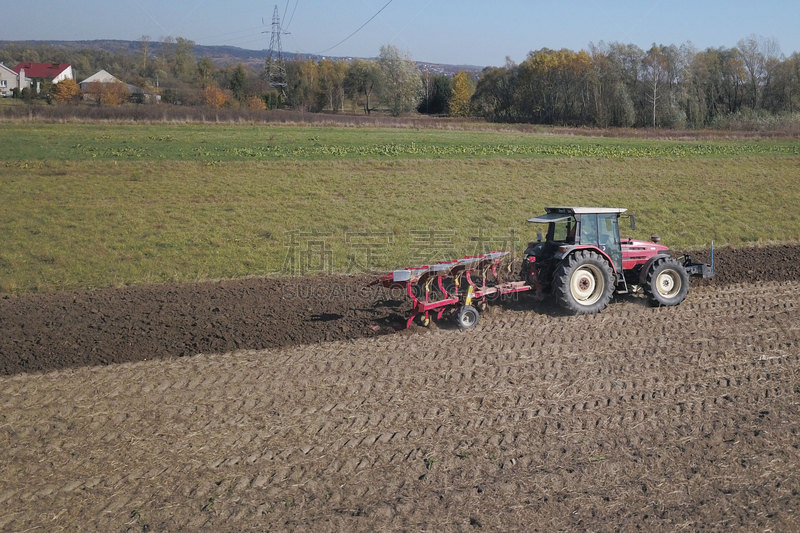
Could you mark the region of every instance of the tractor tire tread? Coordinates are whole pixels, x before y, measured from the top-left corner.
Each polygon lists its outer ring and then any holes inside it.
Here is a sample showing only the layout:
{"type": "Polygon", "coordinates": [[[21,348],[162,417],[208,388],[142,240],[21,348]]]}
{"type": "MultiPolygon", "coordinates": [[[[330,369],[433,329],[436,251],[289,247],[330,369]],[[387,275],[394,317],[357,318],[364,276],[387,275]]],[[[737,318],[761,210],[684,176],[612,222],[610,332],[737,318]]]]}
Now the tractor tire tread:
{"type": "Polygon", "coordinates": [[[601,312],[610,302],[614,291],[613,272],[607,261],[596,252],[581,250],[571,255],[556,268],[553,280],[555,300],[560,307],[570,314],[589,314],[601,312]],[[570,289],[571,278],[577,268],[588,263],[593,264],[599,268],[603,274],[605,285],[603,289],[603,293],[597,301],[590,305],[582,305],[573,298],[570,289]]]}
{"type": "Polygon", "coordinates": [[[653,307],[659,307],[674,306],[679,304],[685,299],[688,294],[690,284],[688,275],[682,265],[675,258],[665,257],[654,262],[646,274],[644,288],[647,296],[648,304],[653,307]],[[681,281],[681,286],[677,294],[672,298],[667,298],[660,294],[656,286],[658,275],[666,269],[671,269],[678,273],[681,281]]]}

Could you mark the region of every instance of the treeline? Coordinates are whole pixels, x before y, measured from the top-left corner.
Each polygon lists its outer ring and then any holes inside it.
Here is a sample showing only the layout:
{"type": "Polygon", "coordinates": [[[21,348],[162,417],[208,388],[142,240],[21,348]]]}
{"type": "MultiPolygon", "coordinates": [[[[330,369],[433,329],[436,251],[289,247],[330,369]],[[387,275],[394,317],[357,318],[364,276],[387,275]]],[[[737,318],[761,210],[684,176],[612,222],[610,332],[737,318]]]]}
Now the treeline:
{"type": "Polygon", "coordinates": [[[776,44],[770,41],[752,37],[740,41],[735,48],[710,48],[701,52],[687,45],[681,47],[653,45],[647,52],[634,45],[615,43],[593,46],[587,51],[541,49],[533,52],[518,66],[509,62],[505,67],[484,69],[471,102],[473,113],[494,121],[583,126],[698,128],[716,125],[735,116],[744,114],[754,117],[797,113],[800,102],[800,53],[781,58],[776,44]]]}
{"type": "Polygon", "coordinates": [[[22,60],[72,63],[80,80],[103,68],[123,80],[160,95],[164,103],[243,109],[281,108],[315,112],[370,114],[376,111],[396,115],[418,112],[423,114],[479,117],[490,121],[574,126],[688,128],[729,127],[732,120],[768,121],[787,116],[796,122],[800,99],[800,54],[783,57],[774,42],[755,37],[740,40],[736,47],[696,50],[690,45],[654,45],[646,51],[635,45],[618,43],[594,45],[580,51],[543,49],[531,52],[522,63],[486,68],[477,75],[462,72],[455,76],[419,72],[412,59],[392,46],[383,46],[376,60],[333,61],[329,59],[286,62],[283,69],[270,61],[255,68],[241,64],[219,68],[207,57],[195,57],[193,41],[181,38],[155,43],[144,37],[127,51],[75,50],[44,45],[33,47],[13,43],[0,49],[0,60],[10,65],[22,60]]]}

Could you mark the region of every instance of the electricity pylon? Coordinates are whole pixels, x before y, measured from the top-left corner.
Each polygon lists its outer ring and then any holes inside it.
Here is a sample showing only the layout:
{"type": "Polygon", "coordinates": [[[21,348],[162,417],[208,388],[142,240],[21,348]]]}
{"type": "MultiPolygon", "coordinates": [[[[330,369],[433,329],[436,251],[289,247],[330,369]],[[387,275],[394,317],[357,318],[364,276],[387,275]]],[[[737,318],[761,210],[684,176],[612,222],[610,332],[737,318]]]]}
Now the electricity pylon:
{"type": "Polygon", "coordinates": [[[285,33],[282,29],[278,5],[275,5],[272,24],[270,47],[265,66],[267,79],[270,87],[279,91],[282,97],[286,97],[286,70],[283,57],[281,39],[281,35],[285,33]]]}

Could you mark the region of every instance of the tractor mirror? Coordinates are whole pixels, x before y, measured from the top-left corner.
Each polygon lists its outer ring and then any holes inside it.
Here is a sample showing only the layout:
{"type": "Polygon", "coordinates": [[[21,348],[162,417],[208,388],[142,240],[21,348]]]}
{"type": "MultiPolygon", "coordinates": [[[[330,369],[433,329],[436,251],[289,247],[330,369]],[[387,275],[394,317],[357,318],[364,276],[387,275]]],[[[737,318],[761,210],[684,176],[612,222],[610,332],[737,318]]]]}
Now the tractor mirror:
{"type": "Polygon", "coordinates": [[[542,242],[543,238],[543,236],[541,232],[537,232],[537,240],[538,242],[542,242]]]}
{"type": "Polygon", "coordinates": [[[631,230],[635,230],[636,228],[636,221],[634,216],[632,214],[630,217],[630,224],[631,230]]]}

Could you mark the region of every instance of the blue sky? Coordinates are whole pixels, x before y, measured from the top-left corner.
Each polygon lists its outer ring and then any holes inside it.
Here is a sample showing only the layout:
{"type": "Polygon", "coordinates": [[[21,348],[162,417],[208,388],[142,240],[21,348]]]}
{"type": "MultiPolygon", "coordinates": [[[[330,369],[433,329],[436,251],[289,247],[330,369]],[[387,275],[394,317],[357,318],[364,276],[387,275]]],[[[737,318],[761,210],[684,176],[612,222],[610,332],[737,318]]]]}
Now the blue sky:
{"type": "Polygon", "coordinates": [[[46,40],[137,39],[146,34],[156,41],[168,36],[181,36],[205,45],[229,45],[259,50],[268,48],[273,10],[276,3],[289,33],[281,38],[286,51],[344,56],[375,57],[383,44],[393,44],[420,61],[486,66],[504,64],[506,56],[520,63],[529,51],[544,48],[580,50],[600,41],[631,43],[646,49],[653,43],[680,45],[690,41],[699,51],[709,47],[733,47],[741,39],[753,35],[776,40],[785,55],[800,51],[800,0],[666,0],[660,1],[602,0],[549,1],[405,0],[379,0],[274,0],[270,2],[242,0],[127,0],[121,3],[104,0],[40,0],[4,2],[2,40],[46,40]],[[369,24],[339,46],[330,49],[385,7],[369,24]]]}

